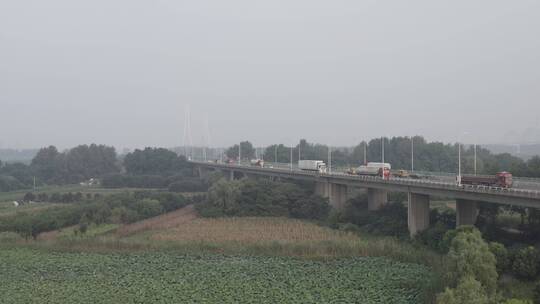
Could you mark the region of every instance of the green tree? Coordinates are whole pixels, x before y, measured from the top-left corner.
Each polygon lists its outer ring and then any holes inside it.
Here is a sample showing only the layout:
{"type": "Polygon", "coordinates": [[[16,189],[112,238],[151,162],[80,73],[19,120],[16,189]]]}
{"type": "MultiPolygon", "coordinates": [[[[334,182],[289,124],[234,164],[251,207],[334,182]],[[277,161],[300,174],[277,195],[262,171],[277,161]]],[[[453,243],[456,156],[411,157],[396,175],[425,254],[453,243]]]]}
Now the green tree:
{"type": "Polygon", "coordinates": [[[240,152],[241,154],[242,160],[247,160],[254,159],[255,157],[255,150],[251,142],[247,141],[244,141],[240,143],[241,151],[239,151],[239,145],[237,144],[227,149],[226,154],[228,158],[233,159],[238,159],[239,155],[240,152]]]}
{"type": "Polygon", "coordinates": [[[508,268],[510,264],[510,260],[508,252],[504,245],[496,242],[493,242],[489,243],[489,248],[491,252],[492,252],[496,259],[496,265],[497,271],[500,275],[504,273],[508,268]]]}
{"type": "Polygon", "coordinates": [[[128,174],[139,175],[167,175],[176,174],[190,168],[184,156],[177,156],[175,152],[162,148],[146,148],[143,150],[136,150],[133,152],[126,155],[124,159],[124,165],[128,174]]]}
{"type": "Polygon", "coordinates": [[[458,281],[462,278],[469,276],[479,281],[490,297],[496,293],[497,280],[496,261],[495,256],[491,252],[487,243],[482,238],[481,234],[477,229],[468,227],[460,227],[460,229],[452,241],[448,255],[451,267],[451,272],[458,281]]]}
{"type": "Polygon", "coordinates": [[[485,304],[489,303],[489,298],[481,283],[472,276],[466,276],[460,280],[455,289],[451,289],[447,288],[444,293],[440,294],[437,298],[437,304],[485,304]]]}
{"type": "Polygon", "coordinates": [[[238,201],[240,197],[241,193],[241,181],[226,181],[225,179],[221,179],[210,188],[208,192],[208,199],[214,207],[218,208],[225,214],[230,214],[235,212],[238,206],[238,201]]]}
{"type": "Polygon", "coordinates": [[[535,156],[533,157],[527,161],[527,166],[528,176],[535,177],[540,177],[540,156],[535,156]]]}
{"type": "Polygon", "coordinates": [[[518,276],[527,279],[532,279],[537,275],[538,271],[538,263],[539,259],[538,252],[534,247],[530,246],[518,250],[514,257],[512,268],[513,272],[518,276]]]}
{"type": "Polygon", "coordinates": [[[36,155],[32,160],[31,165],[32,168],[40,180],[48,181],[52,181],[58,179],[61,173],[60,154],[55,146],[50,146],[45,148],[40,149],[36,155]]]}

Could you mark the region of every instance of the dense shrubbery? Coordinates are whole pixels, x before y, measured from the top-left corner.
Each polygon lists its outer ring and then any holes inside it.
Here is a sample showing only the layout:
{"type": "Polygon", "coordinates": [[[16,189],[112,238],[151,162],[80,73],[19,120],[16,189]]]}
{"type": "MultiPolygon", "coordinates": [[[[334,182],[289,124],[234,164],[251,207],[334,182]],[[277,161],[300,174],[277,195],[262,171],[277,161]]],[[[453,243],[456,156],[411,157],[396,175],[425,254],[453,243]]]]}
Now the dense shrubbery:
{"type": "MultiPolygon", "coordinates": [[[[407,210],[405,205],[401,202],[388,203],[376,211],[368,211],[368,203],[366,194],[361,194],[355,198],[348,200],[343,211],[332,215],[329,220],[331,226],[338,227],[348,226],[348,229],[352,229],[350,224],[354,224],[360,229],[371,233],[394,236],[404,238],[408,237],[407,220],[407,210]]],[[[399,200],[399,195],[395,198],[399,200]]]]}
{"type": "Polygon", "coordinates": [[[234,181],[227,181],[223,178],[211,185],[206,202],[197,205],[197,209],[201,215],[209,217],[226,216],[288,216],[298,218],[321,219],[325,219],[330,211],[330,207],[327,200],[319,196],[310,195],[309,192],[294,184],[264,180],[246,179],[234,181]]]}
{"type": "Polygon", "coordinates": [[[137,175],[115,174],[110,174],[103,177],[101,181],[102,186],[106,188],[136,188],[159,189],[168,189],[172,192],[203,192],[208,190],[208,186],[206,182],[198,178],[193,177],[176,175],[172,176],[150,175],[137,175]]]}
{"type": "Polygon", "coordinates": [[[165,192],[146,191],[142,192],[119,194],[95,198],[94,199],[62,207],[50,208],[34,213],[19,212],[12,216],[2,218],[0,225],[0,232],[8,231],[20,233],[24,238],[36,237],[39,233],[58,229],[78,224],[87,225],[94,223],[98,224],[110,222],[113,223],[129,223],[158,215],[162,213],[172,211],[183,207],[192,202],[180,194],[165,192]]]}
{"type": "Polygon", "coordinates": [[[520,249],[514,254],[512,264],[512,270],[514,274],[521,278],[527,279],[531,279],[535,278],[538,274],[538,270],[539,256],[538,251],[533,247],[530,246],[520,249]]]}

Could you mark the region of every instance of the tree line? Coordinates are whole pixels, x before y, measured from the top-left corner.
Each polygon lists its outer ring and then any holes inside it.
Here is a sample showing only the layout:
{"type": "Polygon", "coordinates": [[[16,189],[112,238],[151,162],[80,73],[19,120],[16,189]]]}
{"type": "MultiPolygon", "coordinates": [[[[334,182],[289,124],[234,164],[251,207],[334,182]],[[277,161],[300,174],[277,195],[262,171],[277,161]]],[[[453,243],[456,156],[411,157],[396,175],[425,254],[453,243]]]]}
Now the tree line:
{"type": "Polygon", "coordinates": [[[139,188],[167,188],[175,183],[173,189],[190,189],[195,192],[205,188],[203,184],[193,177],[193,171],[191,166],[184,157],[164,148],[148,148],[130,153],[121,158],[117,154],[114,147],[93,144],[78,146],[60,153],[54,145],[40,149],[30,164],[16,163],[0,163],[0,191],[10,191],[31,188],[34,184],[38,186],[47,185],[56,185],[75,184],[94,178],[100,179],[104,187],[112,188],[128,187],[139,188]]]}
{"type": "MultiPolygon", "coordinates": [[[[182,178],[193,177],[192,168],[186,157],[164,148],[146,148],[132,152],[122,157],[118,156],[114,147],[92,144],[83,145],[61,152],[56,147],[51,146],[40,149],[30,164],[0,162],[0,191],[9,191],[33,187],[35,181],[37,186],[44,185],[56,185],[80,183],[91,178],[104,178],[108,187],[168,188],[172,183],[182,182],[182,178]],[[172,175],[179,178],[171,180],[172,175]]],[[[382,139],[373,139],[368,142],[362,142],[353,147],[333,147],[331,151],[333,166],[344,167],[357,167],[365,161],[382,161],[382,141],[385,146],[385,161],[391,163],[395,169],[411,169],[411,137],[393,137],[382,139]]],[[[227,149],[223,155],[231,159],[238,159],[239,153],[244,161],[258,157],[271,162],[290,163],[292,154],[292,161],[297,163],[299,159],[328,159],[329,149],[327,145],[310,143],[303,139],[293,149],[282,144],[275,144],[262,149],[257,149],[248,141],[244,141],[227,149]]],[[[439,142],[428,142],[421,136],[412,137],[414,144],[414,171],[456,172],[458,165],[458,145],[439,142]]],[[[540,177],[540,156],[536,156],[526,161],[507,153],[495,154],[484,148],[477,146],[477,173],[482,174],[493,174],[500,171],[509,171],[516,176],[533,177],[540,177]]],[[[462,167],[464,173],[474,173],[474,150],[472,146],[464,146],[462,150],[462,167]]],[[[201,185],[194,186],[194,179],[187,182],[196,188],[201,185]]]]}
{"type": "MultiPolygon", "coordinates": [[[[378,138],[362,142],[352,147],[331,147],[332,166],[343,167],[357,167],[364,163],[364,159],[368,162],[382,162],[382,144],[384,140],[384,161],[392,164],[392,168],[411,170],[412,166],[412,157],[414,153],[414,171],[444,172],[457,172],[458,164],[458,154],[459,144],[447,144],[440,142],[429,142],[419,135],[412,137],[404,137],[378,138]]],[[[532,177],[540,177],[540,156],[536,156],[526,161],[508,153],[494,154],[484,147],[476,146],[476,165],[478,174],[492,174],[502,171],[512,172],[515,176],[532,177]]],[[[290,163],[292,154],[292,162],[297,163],[299,159],[328,160],[330,146],[320,144],[310,143],[303,139],[293,147],[282,144],[270,145],[263,149],[259,157],[269,162],[290,163]]],[[[462,169],[465,174],[474,174],[474,158],[475,150],[473,145],[461,145],[462,169]]],[[[243,160],[255,158],[257,149],[248,141],[240,143],[243,160]]],[[[237,144],[226,150],[226,156],[232,159],[238,159],[239,145],[237,144]]]]}

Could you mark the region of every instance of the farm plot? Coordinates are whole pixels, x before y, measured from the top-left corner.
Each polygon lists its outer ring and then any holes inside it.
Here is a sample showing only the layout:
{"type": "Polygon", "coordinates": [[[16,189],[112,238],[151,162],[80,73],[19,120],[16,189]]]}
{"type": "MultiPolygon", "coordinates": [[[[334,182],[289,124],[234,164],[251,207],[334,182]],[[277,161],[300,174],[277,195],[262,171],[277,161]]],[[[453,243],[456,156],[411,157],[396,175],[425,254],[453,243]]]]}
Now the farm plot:
{"type": "Polygon", "coordinates": [[[400,263],[381,258],[354,258],[325,261],[312,261],[292,258],[224,256],[220,255],[181,255],[169,253],[114,254],[64,253],[25,249],[0,249],[0,303],[222,303],[423,303],[422,292],[429,285],[431,274],[428,269],[420,265],[400,263]]]}

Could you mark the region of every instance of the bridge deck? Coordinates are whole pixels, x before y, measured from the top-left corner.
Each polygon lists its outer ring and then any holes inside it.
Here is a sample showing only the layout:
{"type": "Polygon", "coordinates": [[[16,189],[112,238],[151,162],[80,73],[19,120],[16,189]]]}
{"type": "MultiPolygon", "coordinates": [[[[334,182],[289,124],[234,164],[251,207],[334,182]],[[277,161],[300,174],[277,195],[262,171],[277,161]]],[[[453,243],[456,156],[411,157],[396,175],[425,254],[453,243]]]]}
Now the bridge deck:
{"type": "Polygon", "coordinates": [[[540,207],[540,191],[536,190],[469,185],[458,185],[454,183],[439,181],[421,179],[403,178],[392,178],[385,180],[379,177],[351,175],[344,173],[337,172],[333,173],[322,173],[282,168],[265,168],[233,164],[228,164],[209,162],[191,162],[194,164],[201,167],[226,170],[231,170],[251,174],[282,177],[284,178],[305,179],[315,181],[324,181],[358,187],[375,188],[401,192],[409,192],[455,198],[476,200],[504,204],[519,205],[527,207],[540,207]]]}

